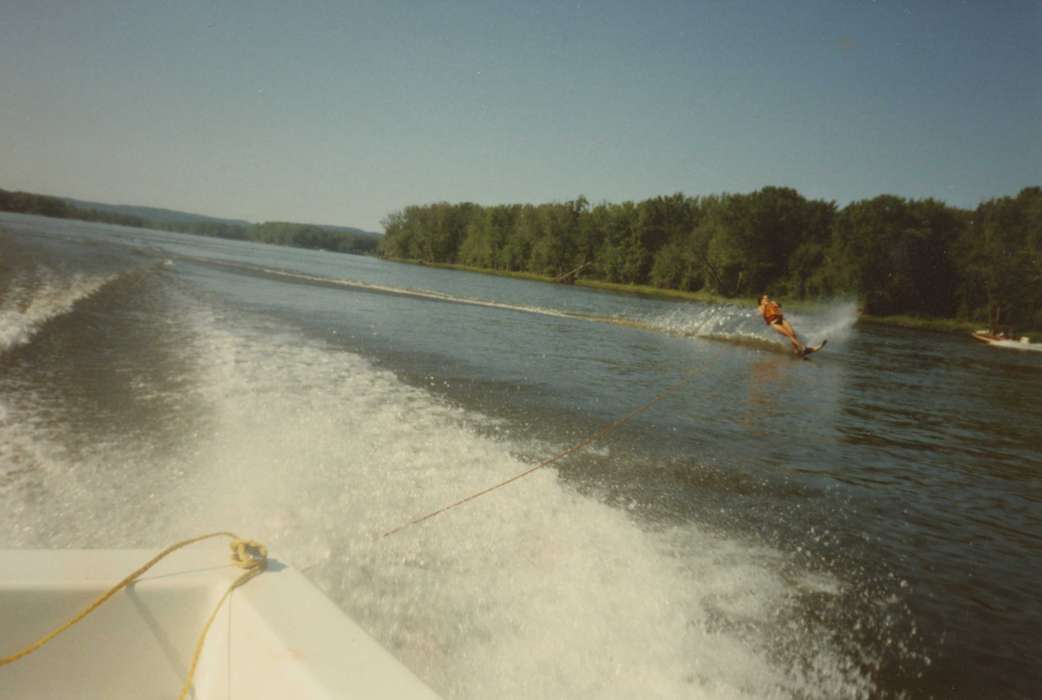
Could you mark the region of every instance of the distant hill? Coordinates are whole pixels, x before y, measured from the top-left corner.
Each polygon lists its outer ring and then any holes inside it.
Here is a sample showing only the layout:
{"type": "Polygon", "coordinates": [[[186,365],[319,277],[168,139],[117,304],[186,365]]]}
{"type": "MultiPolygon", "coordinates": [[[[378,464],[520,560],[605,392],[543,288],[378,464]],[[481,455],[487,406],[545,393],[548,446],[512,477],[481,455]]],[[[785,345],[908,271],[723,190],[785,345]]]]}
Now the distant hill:
{"type": "MultiPolygon", "coordinates": [[[[248,220],[223,218],[161,208],[130,205],[120,205],[81,200],[66,197],[60,199],[70,205],[79,208],[139,218],[148,222],[163,224],[220,224],[245,228],[254,224],[248,220]]],[[[312,224],[309,226],[336,233],[346,233],[367,238],[381,239],[383,234],[352,227],[312,224]]],[[[266,222],[280,224],[289,222],[266,222]]]]}
{"type": "Polygon", "coordinates": [[[373,232],[353,227],[348,227],[331,225],[313,224],[303,224],[292,222],[265,222],[265,224],[273,224],[312,227],[335,233],[351,234],[365,238],[371,238],[378,240],[383,238],[383,234],[378,232],[373,232]]]}
{"type": "Polygon", "coordinates": [[[221,218],[160,208],[129,205],[119,205],[72,199],[74,198],[60,198],[74,207],[135,217],[148,221],[160,223],[217,223],[238,226],[248,226],[252,223],[245,220],[221,218]]]}
{"type": "Polygon", "coordinates": [[[0,210],[26,214],[107,223],[231,239],[365,255],[377,254],[383,235],[352,227],[284,222],[267,222],[256,224],[244,220],[220,218],[160,208],[110,204],[17,191],[11,192],[0,189],[0,210]]]}

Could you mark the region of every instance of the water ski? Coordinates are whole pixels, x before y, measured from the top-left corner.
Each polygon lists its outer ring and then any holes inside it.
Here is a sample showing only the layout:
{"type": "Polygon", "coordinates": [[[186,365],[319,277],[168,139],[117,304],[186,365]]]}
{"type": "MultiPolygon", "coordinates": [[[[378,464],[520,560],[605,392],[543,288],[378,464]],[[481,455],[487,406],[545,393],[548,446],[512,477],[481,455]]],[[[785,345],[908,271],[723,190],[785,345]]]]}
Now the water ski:
{"type": "Polygon", "coordinates": [[[804,351],[800,355],[801,358],[805,359],[810,356],[810,355],[819,351],[827,344],[827,339],[826,339],[816,346],[805,346],[804,351]]]}

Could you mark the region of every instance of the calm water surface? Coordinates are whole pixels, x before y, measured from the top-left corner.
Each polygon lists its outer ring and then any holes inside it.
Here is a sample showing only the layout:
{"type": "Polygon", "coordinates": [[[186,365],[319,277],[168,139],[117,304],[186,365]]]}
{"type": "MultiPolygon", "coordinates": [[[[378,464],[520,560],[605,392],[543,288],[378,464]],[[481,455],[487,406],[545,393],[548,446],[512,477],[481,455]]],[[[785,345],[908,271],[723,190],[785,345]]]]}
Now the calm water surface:
{"type": "Polygon", "coordinates": [[[0,547],[157,546],[209,529],[233,529],[269,542],[445,697],[1033,697],[1042,685],[1042,616],[1037,588],[1042,562],[1042,353],[995,350],[962,337],[858,325],[849,301],[790,316],[801,334],[831,342],[813,361],[794,361],[750,309],[662,301],[331,254],[0,213],[0,498],[0,547]],[[523,481],[384,540],[375,535],[526,469],[687,380],[683,386],[606,438],[523,481]]]}

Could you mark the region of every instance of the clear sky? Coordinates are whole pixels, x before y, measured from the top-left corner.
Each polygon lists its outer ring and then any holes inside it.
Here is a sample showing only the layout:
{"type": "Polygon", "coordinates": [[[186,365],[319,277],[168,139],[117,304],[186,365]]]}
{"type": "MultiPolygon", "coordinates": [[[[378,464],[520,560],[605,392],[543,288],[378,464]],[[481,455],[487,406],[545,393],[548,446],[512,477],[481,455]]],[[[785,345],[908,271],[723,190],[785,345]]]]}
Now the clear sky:
{"type": "Polygon", "coordinates": [[[217,216],[337,224],[379,230],[382,217],[406,205],[445,200],[483,203],[562,201],[583,194],[592,202],[633,200],[680,191],[690,195],[752,191],[766,185],[792,186],[808,197],[847,202],[886,193],[915,198],[934,197],[965,208],[1042,182],[1042,1],[889,0],[608,2],[279,1],[0,0],[0,188],[185,210],[217,216]]]}

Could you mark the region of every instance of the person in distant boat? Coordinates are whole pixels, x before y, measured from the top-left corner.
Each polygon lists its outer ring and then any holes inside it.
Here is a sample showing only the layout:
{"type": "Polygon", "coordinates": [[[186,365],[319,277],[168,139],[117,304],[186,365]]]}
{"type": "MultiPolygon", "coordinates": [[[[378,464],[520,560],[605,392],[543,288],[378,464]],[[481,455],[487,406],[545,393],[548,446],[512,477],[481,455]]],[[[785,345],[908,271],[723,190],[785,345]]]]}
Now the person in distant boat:
{"type": "Polygon", "coordinates": [[[758,308],[764,319],[765,323],[777,332],[787,337],[793,346],[794,353],[802,355],[806,352],[806,347],[800,340],[789,322],[784,319],[780,304],[770,299],[766,293],[760,297],[758,308]]]}

